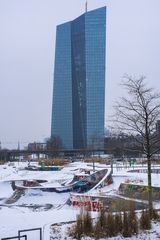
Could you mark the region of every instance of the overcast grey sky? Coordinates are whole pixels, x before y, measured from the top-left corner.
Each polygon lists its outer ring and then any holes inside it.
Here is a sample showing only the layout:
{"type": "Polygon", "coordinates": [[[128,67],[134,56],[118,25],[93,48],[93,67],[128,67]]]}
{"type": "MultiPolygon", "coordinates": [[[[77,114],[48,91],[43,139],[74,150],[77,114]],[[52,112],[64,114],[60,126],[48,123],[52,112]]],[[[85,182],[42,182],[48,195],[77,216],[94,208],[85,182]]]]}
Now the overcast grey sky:
{"type": "MultiPolygon", "coordinates": [[[[2,146],[10,148],[17,145],[19,140],[21,147],[32,141],[43,141],[44,138],[50,136],[51,111],[52,98],[54,58],[56,25],[72,20],[83,13],[85,8],[85,0],[0,0],[0,139],[2,146]]],[[[88,0],[88,11],[98,7],[107,6],[107,53],[106,58],[107,62],[106,67],[106,118],[111,112],[112,106],[115,99],[122,94],[121,88],[119,84],[122,78],[125,73],[136,76],[145,75],[150,86],[155,88],[160,91],[160,0],[88,0]]]]}

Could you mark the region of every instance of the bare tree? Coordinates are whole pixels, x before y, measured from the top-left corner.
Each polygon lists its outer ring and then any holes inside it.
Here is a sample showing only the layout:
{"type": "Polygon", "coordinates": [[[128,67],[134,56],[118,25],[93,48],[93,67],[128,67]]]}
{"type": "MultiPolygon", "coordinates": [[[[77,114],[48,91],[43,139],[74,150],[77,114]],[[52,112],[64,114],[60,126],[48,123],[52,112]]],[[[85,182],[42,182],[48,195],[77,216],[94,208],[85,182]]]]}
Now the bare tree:
{"type": "Polygon", "coordinates": [[[160,94],[155,92],[153,88],[148,88],[145,82],[145,77],[141,76],[138,80],[128,76],[125,76],[122,85],[124,87],[128,94],[126,97],[122,97],[115,105],[116,115],[116,119],[115,120],[118,124],[119,128],[135,136],[136,141],[137,141],[139,146],[141,146],[143,152],[146,156],[147,160],[148,172],[149,206],[150,210],[152,210],[152,192],[151,169],[151,162],[153,155],[159,151],[160,149],[159,145],[160,141],[159,137],[157,136],[156,127],[156,123],[160,116],[160,94]]]}
{"type": "Polygon", "coordinates": [[[61,138],[58,136],[54,136],[52,137],[47,139],[46,146],[47,144],[47,150],[53,151],[55,153],[50,155],[52,156],[53,158],[53,156],[58,154],[58,150],[59,151],[63,149],[63,146],[61,138]]]}

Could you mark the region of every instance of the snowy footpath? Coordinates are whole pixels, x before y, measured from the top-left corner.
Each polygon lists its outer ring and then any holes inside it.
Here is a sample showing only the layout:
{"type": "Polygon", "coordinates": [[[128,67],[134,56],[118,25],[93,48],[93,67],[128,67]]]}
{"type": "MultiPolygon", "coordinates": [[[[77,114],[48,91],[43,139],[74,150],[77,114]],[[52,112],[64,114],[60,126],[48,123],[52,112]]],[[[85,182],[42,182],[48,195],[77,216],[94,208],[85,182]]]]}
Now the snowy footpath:
{"type": "MultiPolygon", "coordinates": [[[[7,209],[3,209],[5,210],[1,210],[0,217],[0,238],[8,237],[17,236],[18,230],[20,230],[32,228],[42,228],[42,230],[43,240],[49,240],[50,238],[50,225],[55,223],[66,222],[74,220],[76,217],[77,212],[73,210],[67,209],[58,210],[54,210],[46,212],[27,213],[18,213],[17,210],[12,212],[12,213],[7,211],[7,209]]],[[[28,238],[31,240],[35,240],[37,239],[32,239],[28,238]]]]}

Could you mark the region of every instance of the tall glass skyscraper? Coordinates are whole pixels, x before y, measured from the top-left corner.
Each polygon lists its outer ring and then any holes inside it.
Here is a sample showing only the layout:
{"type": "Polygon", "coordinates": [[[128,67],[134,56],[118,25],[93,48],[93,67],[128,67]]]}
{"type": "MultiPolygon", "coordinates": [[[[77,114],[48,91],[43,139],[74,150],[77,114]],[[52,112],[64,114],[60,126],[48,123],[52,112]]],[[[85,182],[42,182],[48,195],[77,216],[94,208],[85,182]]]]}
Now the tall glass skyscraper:
{"type": "Polygon", "coordinates": [[[106,7],[102,7],[85,13],[74,20],[57,26],[54,77],[54,79],[52,113],[51,132],[51,137],[59,137],[62,141],[63,146],[67,149],[78,149],[95,146],[100,147],[104,134],[104,127],[105,81],[105,57],[106,35],[106,7]]]}

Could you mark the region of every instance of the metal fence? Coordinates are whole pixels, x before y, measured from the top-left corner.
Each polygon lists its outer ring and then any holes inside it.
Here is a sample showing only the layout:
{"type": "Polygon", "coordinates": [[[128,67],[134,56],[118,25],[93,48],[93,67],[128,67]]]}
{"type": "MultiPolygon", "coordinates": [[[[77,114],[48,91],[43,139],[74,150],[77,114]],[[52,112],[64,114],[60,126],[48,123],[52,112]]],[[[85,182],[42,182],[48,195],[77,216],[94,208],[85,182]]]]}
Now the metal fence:
{"type": "Polygon", "coordinates": [[[19,230],[18,232],[18,236],[11,237],[1,238],[1,240],[10,240],[15,239],[22,240],[20,239],[25,240],[30,240],[27,238],[27,234],[23,235],[20,234],[24,233],[22,234],[29,232],[29,233],[32,232],[38,231],[39,235],[39,240],[43,240],[42,237],[42,228],[33,228],[31,229],[27,229],[19,230]]]}

